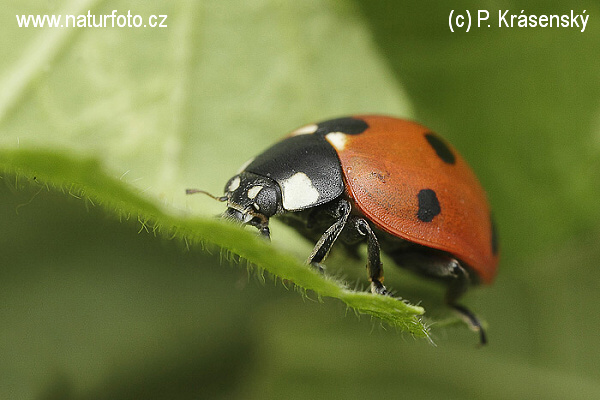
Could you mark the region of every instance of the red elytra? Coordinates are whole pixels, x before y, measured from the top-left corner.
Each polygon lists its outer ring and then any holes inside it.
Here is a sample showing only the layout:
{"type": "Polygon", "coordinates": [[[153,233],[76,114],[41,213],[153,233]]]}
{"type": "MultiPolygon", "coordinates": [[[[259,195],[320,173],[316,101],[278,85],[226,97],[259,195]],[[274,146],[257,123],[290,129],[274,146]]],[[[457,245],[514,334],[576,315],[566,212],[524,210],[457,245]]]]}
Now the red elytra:
{"type": "Polygon", "coordinates": [[[343,148],[336,148],[342,166],[347,194],[362,213],[379,228],[400,238],[449,253],[465,263],[475,271],[484,283],[491,283],[496,275],[498,255],[494,247],[494,229],[489,205],[483,188],[467,163],[451,145],[435,136],[451,153],[453,163],[445,161],[424,137],[430,130],[414,122],[383,116],[364,115],[355,117],[366,121],[370,128],[358,135],[346,135],[343,148]],[[442,210],[427,223],[416,217],[419,210],[418,195],[422,189],[434,190],[442,210]]]}

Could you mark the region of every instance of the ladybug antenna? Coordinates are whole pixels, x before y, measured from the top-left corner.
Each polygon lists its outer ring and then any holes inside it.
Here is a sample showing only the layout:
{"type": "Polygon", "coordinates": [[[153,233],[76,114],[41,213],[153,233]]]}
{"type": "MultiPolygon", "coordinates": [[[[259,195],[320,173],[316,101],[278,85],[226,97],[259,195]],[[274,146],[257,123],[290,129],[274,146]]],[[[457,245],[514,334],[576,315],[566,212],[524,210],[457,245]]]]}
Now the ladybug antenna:
{"type": "Polygon", "coordinates": [[[227,200],[227,196],[222,196],[220,197],[213,195],[206,191],[197,189],[186,189],[186,193],[187,195],[199,193],[204,194],[220,202],[228,201],[227,200]]]}

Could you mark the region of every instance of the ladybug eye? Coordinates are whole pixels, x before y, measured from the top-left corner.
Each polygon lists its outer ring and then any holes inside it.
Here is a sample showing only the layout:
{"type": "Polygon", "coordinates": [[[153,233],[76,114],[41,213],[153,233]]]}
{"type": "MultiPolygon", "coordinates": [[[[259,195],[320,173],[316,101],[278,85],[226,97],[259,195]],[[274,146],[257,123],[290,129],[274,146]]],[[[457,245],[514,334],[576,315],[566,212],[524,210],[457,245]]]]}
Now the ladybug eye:
{"type": "Polygon", "coordinates": [[[266,216],[272,216],[277,212],[278,206],[281,200],[275,187],[266,186],[262,187],[261,185],[260,190],[257,190],[252,206],[258,211],[262,214],[266,216]]]}

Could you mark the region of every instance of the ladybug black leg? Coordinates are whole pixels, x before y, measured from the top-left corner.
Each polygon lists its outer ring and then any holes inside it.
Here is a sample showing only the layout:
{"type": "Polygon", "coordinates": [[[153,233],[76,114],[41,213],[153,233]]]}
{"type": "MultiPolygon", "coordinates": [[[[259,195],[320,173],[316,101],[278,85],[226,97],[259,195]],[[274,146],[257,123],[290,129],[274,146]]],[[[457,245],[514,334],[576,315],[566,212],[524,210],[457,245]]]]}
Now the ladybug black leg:
{"type": "Polygon", "coordinates": [[[259,218],[255,218],[248,223],[248,224],[257,228],[261,237],[262,237],[270,241],[270,230],[268,224],[268,220],[267,218],[257,219],[259,218]]]}
{"type": "Polygon", "coordinates": [[[320,263],[327,257],[332,246],[346,225],[351,211],[351,206],[349,202],[343,199],[340,199],[334,213],[336,220],[318,240],[313,250],[308,258],[307,263],[321,271],[323,271],[323,267],[320,263]]]}
{"type": "Polygon", "coordinates": [[[446,303],[460,315],[470,327],[473,330],[479,333],[481,346],[487,344],[487,338],[486,333],[481,323],[475,314],[474,314],[467,308],[457,303],[458,298],[464,294],[468,288],[470,281],[469,274],[457,260],[451,260],[453,261],[451,266],[453,279],[450,284],[446,293],[446,303]]]}
{"type": "Polygon", "coordinates": [[[364,218],[357,217],[353,217],[349,223],[351,224],[355,232],[362,236],[367,238],[367,270],[371,284],[371,292],[375,294],[387,295],[389,293],[382,283],[383,279],[383,269],[380,257],[380,247],[378,239],[368,223],[364,218]]]}
{"type": "Polygon", "coordinates": [[[470,278],[467,270],[456,260],[446,255],[414,252],[405,253],[399,252],[393,255],[394,260],[400,265],[434,278],[439,278],[448,283],[448,288],[445,297],[445,301],[449,307],[456,311],[469,326],[473,330],[479,333],[481,345],[486,344],[487,340],[486,334],[478,318],[467,308],[457,303],[458,299],[467,291],[470,283],[470,278]]]}
{"type": "Polygon", "coordinates": [[[258,229],[261,236],[270,241],[270,230],[268,226],[264,226],[258,229]]]}

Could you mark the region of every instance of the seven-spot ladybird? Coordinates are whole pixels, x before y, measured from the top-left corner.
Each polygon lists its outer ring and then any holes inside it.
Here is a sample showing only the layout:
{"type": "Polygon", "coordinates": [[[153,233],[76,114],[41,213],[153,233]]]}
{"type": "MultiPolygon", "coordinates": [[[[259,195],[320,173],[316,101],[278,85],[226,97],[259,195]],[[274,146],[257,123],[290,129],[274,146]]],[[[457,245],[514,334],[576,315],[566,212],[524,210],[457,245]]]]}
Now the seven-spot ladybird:
{"type": "MultiPolygon", "coordinates": [[[[430,130],[414,122],[385,116],[366,115],[334,119],[301,127],[246,163],[226,184],[224,196],[213,198],[228,203],[223,217],[256,227],[263,236],[270,238],[269,218],[276,216],[316,243],[307,263],[319,268],[337,239],[350,248],[367,241],[367,269],[373,294],[388,294],[384,285],[380,249],[399,265],[447,283],[446,303],[464,318],[474,330],[479,331],[481,344],[486,342],[485,332],[476,316],[457,301],[471,283],[491,283],[495,276],[498,260],[498,241],[486,195],[471,169],[454,148],[430,130]]],[[[188,193],[207,192],[188,189],[188,193]]]]}

